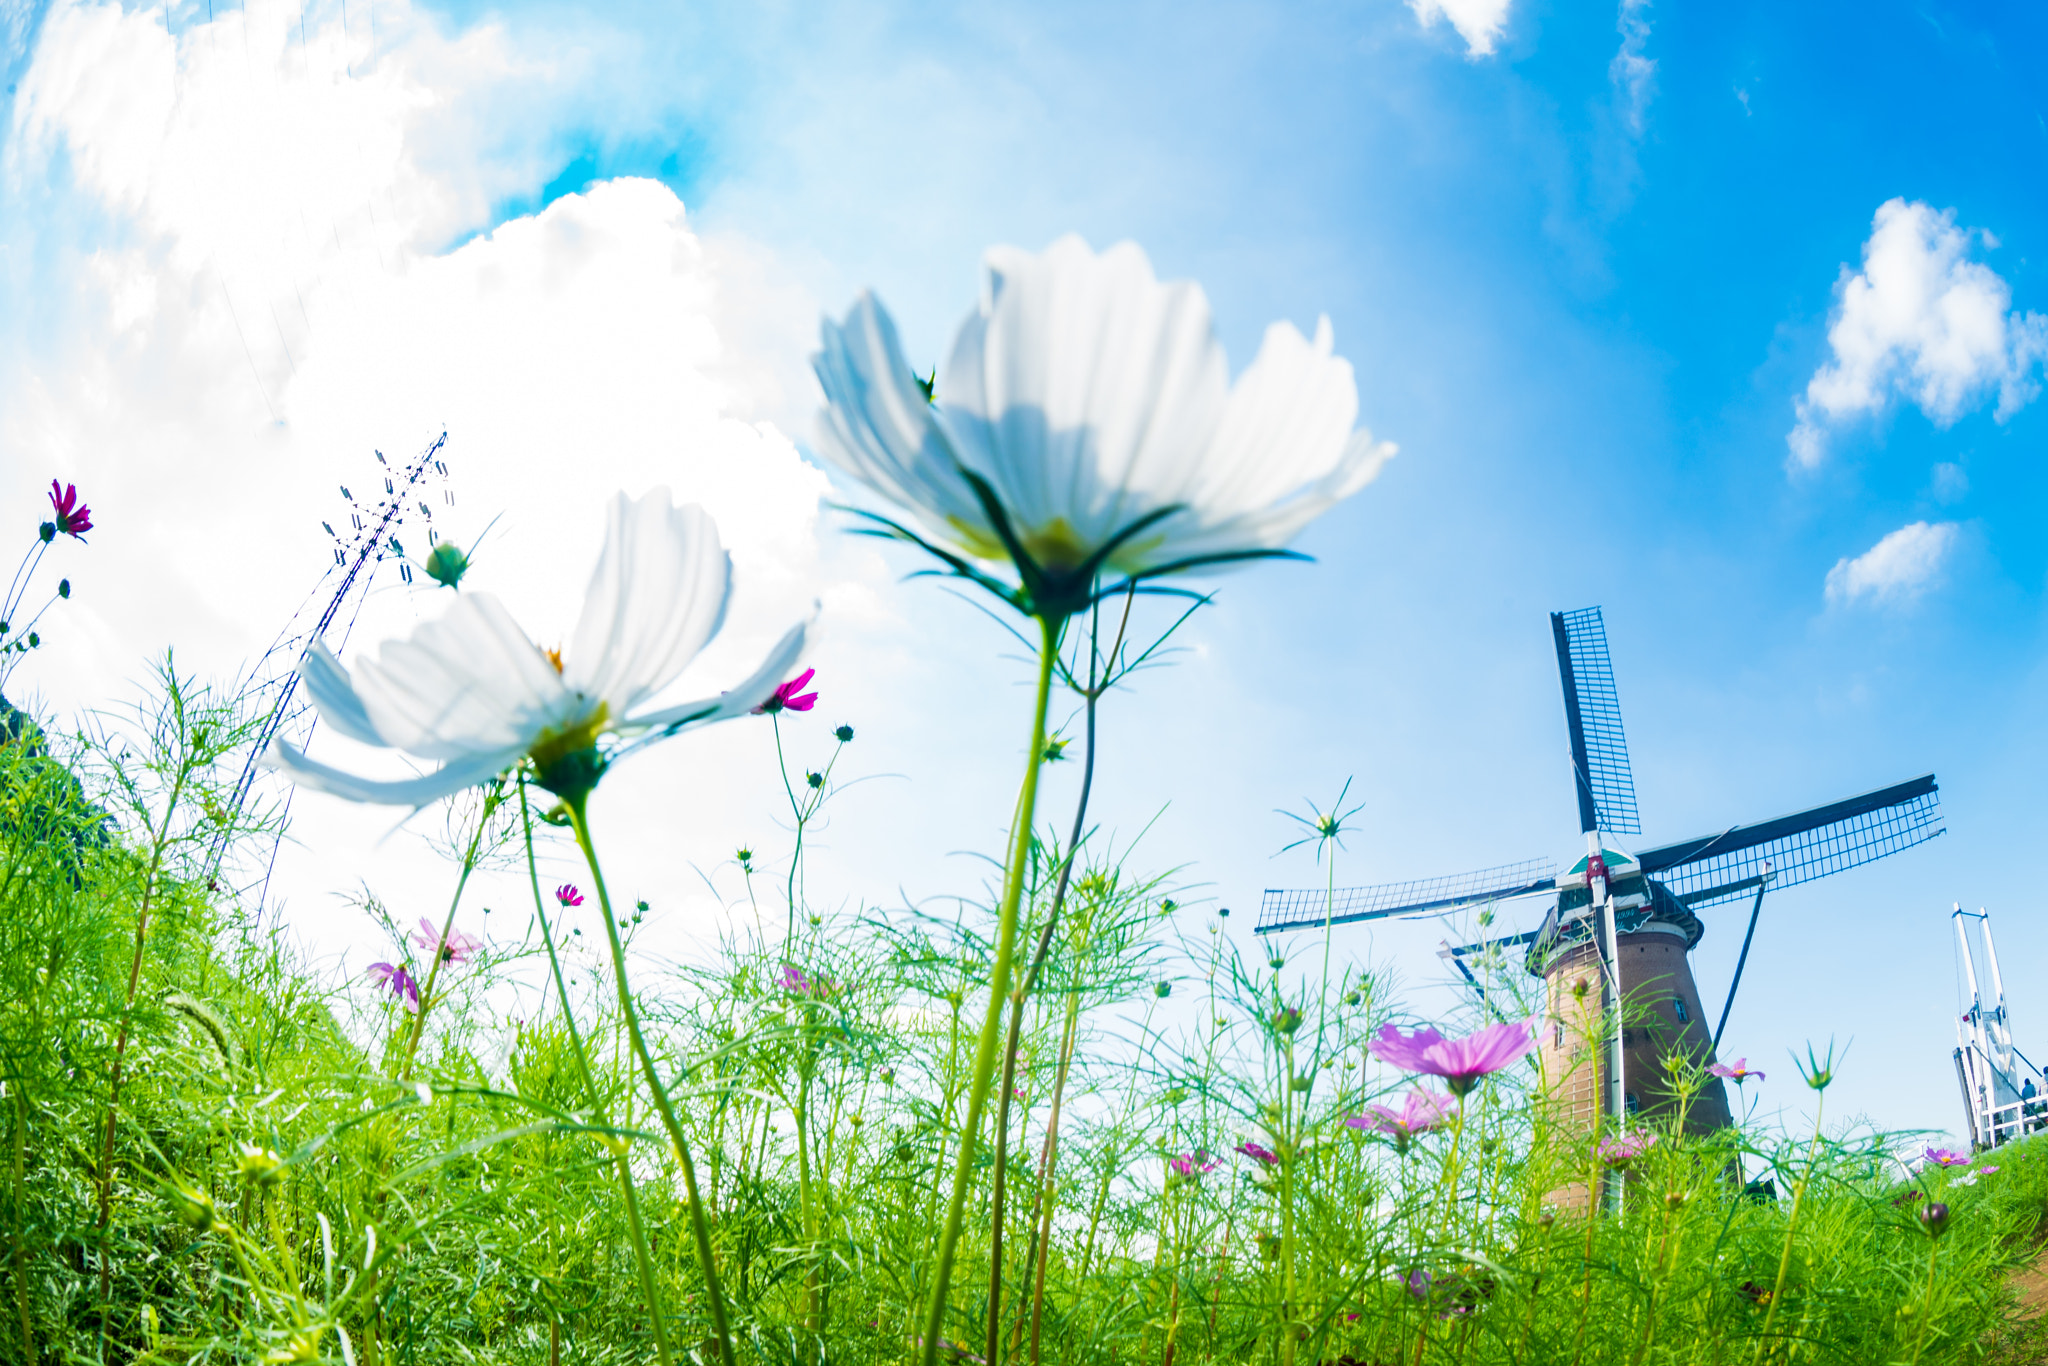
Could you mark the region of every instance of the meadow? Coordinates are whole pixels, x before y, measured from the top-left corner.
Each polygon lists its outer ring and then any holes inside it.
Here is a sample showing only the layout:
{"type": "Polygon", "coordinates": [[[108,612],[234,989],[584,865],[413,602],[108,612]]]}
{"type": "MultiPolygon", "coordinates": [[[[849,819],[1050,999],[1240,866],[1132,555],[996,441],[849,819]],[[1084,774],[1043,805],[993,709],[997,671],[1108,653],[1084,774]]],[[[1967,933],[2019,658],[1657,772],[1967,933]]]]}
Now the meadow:
{"type": "MultiPolygon", "coordinates": [[[[1666,1081],[1674,1106],[1595,1133],[1565,1122],[1532,1048],[1535,981],[1501,958],[1457,1017],[1421,1020],[1331,930],[1270,942],[1189,892],[1200,870],[1157,868],[1089,816],[1102,702],[1135,669],[1168,665],[1174,632],[1209,600],[1180,583],[1203,569],[1277,555],[1303,521],[1361,486],[1388,452],[1357,432],[1348,366],[1289,328],[1223,398],[1201,364],[1146,378],[1109,356],[1082,370],[1122,381],[1078,402],[1196,411],[1223,435],[1151,452],[1122,409],[1064,416],[1055,382],[1014,430],[961,370],[983,356],[1033,354],[1033,327],[1151,355],[1122,332],[1003,311],[1080,277],[1085,315],[1186,330],[1127,255],[1015,259],[943,378],[912,375],[872,299],[828,332],[820,368],[841,464],[897,508],[858,521],[919,551],[1013,626],[1037,678],[1024,759],[1009,839],[946,915],[881,899],[819,907],[806,898],[807,833],[841,794],[831,774],[856,731],[815,718],[799,623],[749,678],[714,699],[650,706],[722,623],[731,572],[707,516],[660,491],[616,500],[583,621],[562,652],[543,652],[440,551],[424,566],[452,605],[407,640],[343,665],[314,647],[300,674],[326,726],[441,766],[413,779],[369,780],[282,745],[266,755],[310,799],[412,806],[449,854],[444,918],[387,927],[386,959],[353,981],[326,975],[242,891],[282,830],[282,808],[237,786],[264,728],[263,700],[162,667],[132,707],[71,723],[8,711],[0,758],[0,1027],[6,1179],[0,1342],[21,1363],[884,1363],[1776,1363],[2015,1363],[2045,1359],[2008,1278],[2037,1255],[2048,1198],[2048,1146],[2036,1138],[1983,1155],[1949,1154],[1828,1116],[1832,1053],[1738,1079],[1738,1114],[1763,1086],[1812,1090],[1816,1126],[1791,1135],[1754,1122],[1688,1135],[1685,1100],[1711,1081],[1706,1059],[1679,1059],[1666,1081]],[[722,779],[787,798],[784,844],[733,852],[748,894],[676,961],[636,946],[650,908],[614,900],[603,879],[604,773],[720,722],[775,727],[784,771],[722,779]],[[523,873],[531,903],[498,909],[488,938],[465,890],[484,866],[523,873]],[[1042,810],[1037,780],[1052,763],[1081,769],[1075,809],[1042,810]],[[1307,455],[1275,475],[1262,421],[1307,455]],[[545,1007],[509,1014],[510,983],[540,984],[545,1007]],[[587,874],[547,887],[537,871],[569,854],[587,874]],[[1055,696],[1082,718],[1070,736],[1048,729],[1055,696]],[[1559,1195],[1578,1184],[1608,1193],[1590,1211],[1559,1195]],[[1053,439],[1076,424],[1101,438],[1082,450],[1053,439]]],[[[19,588],[54,538],[92,529],[54,495],[19,588]]],[[[1313,853],[1344,832],[1336,809],[1303,819],[1313,853]]]]}

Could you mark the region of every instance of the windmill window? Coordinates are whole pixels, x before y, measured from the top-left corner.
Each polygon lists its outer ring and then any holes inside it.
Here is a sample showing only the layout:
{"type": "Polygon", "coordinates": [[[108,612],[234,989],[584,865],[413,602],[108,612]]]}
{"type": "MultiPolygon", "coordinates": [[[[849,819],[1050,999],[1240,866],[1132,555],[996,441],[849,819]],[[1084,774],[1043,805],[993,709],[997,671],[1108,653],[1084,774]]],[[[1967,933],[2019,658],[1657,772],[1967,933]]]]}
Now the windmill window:
{"type": "Polygon", "coordinates": [[[1634,1042],[1632,1029],[1625,1029],[1623,1032],[1623,1039],[1622,1041],[1624,1046],[1631,1046],[1634,1042]]]}
{"type": "Polygon", "coordinates": [[[1625,1108],[1627,1113],[1634,1114],[1639,1111],[1639,1104],[1637,1094],[1628,1091],[1625,1095],[1625,1108]]]}
{"type": "Polygon", "coordinates": [[[1556,1047],[1562,1048],[1564,1044],[1564,1027],[1561,1021],[1556,1021],[1555,1026],[1554,1040],[1556,1047]]]}
{"type": "Polygon", "coordinates": [[[1688,1022],[1689,1016],[1683,997],[1674,996],[1672,1003],[1674,1013],[1678,1022],[1683,1023],[1688,1022]]]}

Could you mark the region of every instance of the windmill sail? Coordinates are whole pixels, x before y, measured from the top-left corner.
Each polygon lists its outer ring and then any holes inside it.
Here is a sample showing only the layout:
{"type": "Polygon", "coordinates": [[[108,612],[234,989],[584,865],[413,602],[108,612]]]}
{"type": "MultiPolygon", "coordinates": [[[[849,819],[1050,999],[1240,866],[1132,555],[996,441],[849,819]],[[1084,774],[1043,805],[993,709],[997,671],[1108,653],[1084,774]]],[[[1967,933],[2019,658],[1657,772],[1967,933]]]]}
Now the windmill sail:
{"type": "Polygon", "coordinates": [[[1571,745],[1582,831],[1602,830],[1631,834],[1640,832],[1635,793],[1601,611],[1596,607],[1551,615],[1571,745]]]}
{"type": "Polygon", "coordinates": [[[1257,933],[1405,916],[1437,914],[1551,890],[1556,888],[1555,865],[1549,860],[1535,859],[1462,874],[1400,883],[1336,889],[1265,889],[1256,929],[1257,933]]]}
{"type": "Polygon", "coordinates": [[[1641,870],[1666,886],[1680,902],[1693,909],[1740,897],[1754,890],[1768,873],[1776,890],[1871,862],[1944,833],[1935,776],[1928,774],[1886,788],[1805,811],[1650,850],[1640,855],[1641,870]]]}

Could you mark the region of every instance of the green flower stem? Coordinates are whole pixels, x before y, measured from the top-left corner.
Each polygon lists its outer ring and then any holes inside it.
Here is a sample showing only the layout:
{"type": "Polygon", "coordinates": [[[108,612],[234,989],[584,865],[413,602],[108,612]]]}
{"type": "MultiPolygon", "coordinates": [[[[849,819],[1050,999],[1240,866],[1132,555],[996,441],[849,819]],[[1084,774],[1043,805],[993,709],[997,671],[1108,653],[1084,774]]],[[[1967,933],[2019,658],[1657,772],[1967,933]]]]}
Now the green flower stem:
{"type": "Polygon", "coordinates": [[[921,1349],[922,1366],[936,1366],[950,1283],[964,1221],[967,1192],[974,1172],[979,1126],[993,1082],[1018,933],[1019,910],[1030,853],[1038,785],[1046,739],[1048,705],[1062,621],[1041,617],[1041,647],[1033,719],[1026,766],[1014,817],[1004,891],[999,911],[996,955],[992,972],[989,1007],[980,1030],[948,1210],[934,1259],[931,1289],[921,1349]]]}
{"type": "Polygon", "coordinates": [[[464,855],[458,880],[435,947],[431,949],[433,960],[421,990],[421,998],[399,1074],[402,1080],[410,1078],[423,1034],[425,1019],[435,999],[434,989],[446,958],[445,947],[453,930],[453,923],[467,884],[476,866],[489,821],[503,798],[502,782],[494,781],[485,799],[475,832],[464,855]]]}
{"type": "Polygon", "coordinates": [[[1913,1359],[1913,1366],[1917,1366],[1923,1356],[1931,1323],[1935,1286],[1936,1259],[1940,1243],[1936,1239],[1930,1247],[1926,1293],[1922,1311],[1920,1329],[1913,1359]]]}
{"type": "Polygon", "coordinates": [[[1795,1188],[1779,1267],[1769,1307],[1759,1336],[1754,1361],[1764,1360],[1774,1322],[1783,1298],[1800,1210],[1817,1161],[1825,1096],[1824,1088],[1816,1088],[1817,1099],[1815,1129],[1809,1148],[1809,1159],[1805,1171],[1795,1188]]]}
{"type": "MultiPolygon", "coordinates": [[[[169,828],[193,769],[189,746],[183,755],[159,828],[153,833],[151,857],[145,873],[134,938],[133,953],[128,975],[111,1073],[100,1169],[97,1224],[100,1257],[99,1278],[102,1305],[108,1304],[111,1297],[110,1227],[116,1129],[125,1055],[131,1033],[135,1000],[150,922],[154,890],[170,840],[169,828]]],[[[171,696],[176,711],[180,740],[187,736],[181,694],[174,690],[171,696]]],[[[103,1324],[101,1336],[104,1344],[106,1329],[103,1324]]]]}
{"type": "MultiPolygon", "coordinates": [[[[532,837],[531,819],[523,777],[518,788],[528,870],[539,924],[579,1076],[590,1099],[594,1118],[602,1129],[612,1127],[588,1062],[586,1049],[575,1019],[548,921],[537,873],[532,837]]],[[[614,1138],[605,1143],[613,1157],[623,1194],[642,1292],[647,1301],[658,1360],[662,1366],[671,1366],[672,1356],[667,1339],[666,1316],[657,1283],[624,1142],[614,1138]]],[[[558,1359],[559,1316],[551,1313],[551,1360],[558,1359]]]]}
{"type": "Polygon", "coordinates": [[[723,1366],[737,1366],[723,1292],[717,1275],[709,1228],[688,1147],[672,1104],[645,1043],[628,980],[623,947],[588,824],[586,792],[565,798],[577,841],[583,851],[597,891],[614,968],[622,1016],[627,1029],[630,1045],[648,1084],[684,1178],[694,1240],[706,1284],[708,1305],[723,1366]]]}

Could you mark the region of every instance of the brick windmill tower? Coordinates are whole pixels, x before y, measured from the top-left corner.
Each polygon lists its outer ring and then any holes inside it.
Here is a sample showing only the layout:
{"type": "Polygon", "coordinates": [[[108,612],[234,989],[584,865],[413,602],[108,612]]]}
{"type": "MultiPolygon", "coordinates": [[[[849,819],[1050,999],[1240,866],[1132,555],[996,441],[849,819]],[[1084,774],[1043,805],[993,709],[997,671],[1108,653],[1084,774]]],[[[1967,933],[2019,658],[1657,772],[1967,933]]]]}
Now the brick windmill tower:
{"type": "MultiPolygon", "coordinates": [[[[1766,888],[1781,889],[1867,863],[1944,833],[1933,774],[1804,811],[1634,853],[1618,837],[1640,833],[1633,782],[1601,614],[1598,607],[1550,615],[1563,692],[1584,853],[1565,869],[1543,858],[1435,879],[1343,889],[1266,890],[1257,929],[1267,933],[1378,919],[1436,916],[1544,894],[1555,899],[1539,930],[1445,950],[1443,955],[1485,994],[1466,960],[1516,947],[1525,949],[1527,970],[1546,983],[1540,1056],[1556,1122],[1581,1132],[1626,1127],[1629,1116],[1668,1117],[1675,1104],[1664,1062],[1674,1054],[1701,1064],[1711,1061],[1734,998],[1766,888]],[[1688,956],[1705,931],[1698,910],[1743,899],[1751,903],[1748,927],[1733,981],[1713,1031],[1688,956]]],[[[1687,1111],[1687,1130],[1702,1133],[1730,1122],[1723,1087],[1715,1081],[1694,1096],[1687,1111]]]]}

